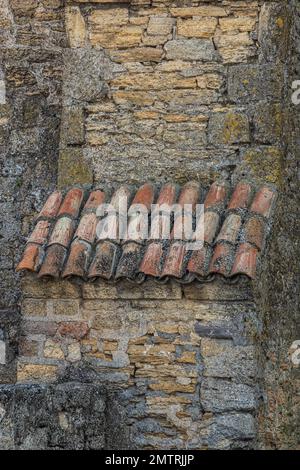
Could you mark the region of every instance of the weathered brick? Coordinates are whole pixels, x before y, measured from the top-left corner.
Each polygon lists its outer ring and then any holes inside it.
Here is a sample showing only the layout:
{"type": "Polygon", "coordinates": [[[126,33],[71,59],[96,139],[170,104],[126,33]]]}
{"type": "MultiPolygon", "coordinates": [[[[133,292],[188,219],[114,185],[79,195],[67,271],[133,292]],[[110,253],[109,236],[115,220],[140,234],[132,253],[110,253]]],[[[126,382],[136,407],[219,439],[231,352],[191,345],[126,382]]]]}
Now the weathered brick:
{"type": "Polygon", "coordinates": [[[217,19],[209,17],[204,20],[201,18],[188,19],[186,20],[179,19],[177,23],[177,32],[178,36],[193,38],[209,38],[213,37],[215,31],[218,23],[217,19]]]}
{"type": "Polygon", "coordinates": [[[37,341],[31,340],[25,338],[21,338],[19,342],[19,354],[22,356],[26,356],[33,357],[38,355],[39,348],[39,344],[37,341]]]}

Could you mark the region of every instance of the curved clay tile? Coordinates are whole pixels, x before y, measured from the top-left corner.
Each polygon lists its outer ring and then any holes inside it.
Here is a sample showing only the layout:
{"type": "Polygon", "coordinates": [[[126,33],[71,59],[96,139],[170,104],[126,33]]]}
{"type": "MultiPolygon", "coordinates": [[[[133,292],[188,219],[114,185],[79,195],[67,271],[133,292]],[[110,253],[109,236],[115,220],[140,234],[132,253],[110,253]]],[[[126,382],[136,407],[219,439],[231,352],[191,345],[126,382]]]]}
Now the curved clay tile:
{"type": "Polygon", "coordinates": [[[91,246],[87,243],[79,239],[75,239],[71,246],[69,256],[63,272],[62,277],[77,276],[82,277],[86,276],[91,254],[91,246]]]}
{"type": "Polygon", "coordinates": [[[66,248],[61,245],[54,244],[48,247],[46,251],[45,257],[38,275],[40,277],[46,276],[50,276],[56,278],[60,276],[67,253],[66,248]]]}
{"type": "Polygon", "coordinates": [[[252,188],[250,184],[240,182],[242,183],[238,183],[234,191],[227,208],[231,210],[232,209],[244,209],[248,207],[249,205],[250,200],[252,191],[252,188]]]}
{"type": "Polygon", "coordinates": [[[233,276],[240,274],[246,275],[252,279],[255,278],[257,262],[258,254],[258,250],[254,247],[248,243],[244,243],[239,246],[231,273],[232,277],[233,276]]]}
{"type": "Polygon", "coordinates": [[[43,217],[48,218],[52,218],[56,216],[62,200],[62,195],[60,191],[54,191],[48,198],[38,216],[38,219],[43,217]]]}
{"type": "MultiPolygon", "coordinates": [[[[61,193],[56,191],[50,195],[38,217],[34,230],[29,238],[22,258],[17,267],[17,271],[27,270],[37,272],[39,276],[67,277],[73,275],[90,279],[100,277],[114,281],[123,278],[131,279],[138,283],[150,276],[160,280],[172,277],[181,282],[191,282],[195,277],[202,281],[211,281],[216,273],[227,277],[242,274],[254,279],[259,251],[265,246],[266,236],[270,229],[270,222],[265,220],[271,213],[277,193],[268,186],[262,186],[254,196],[249,210],[249,202],[255,189],[245,182],[238,183],[226,208],[226,201],[229,190],[227,183],[212,183],[204,202],[205,210],[197,222],[192,241],[197,241],[202,233],[204,245],[195,250],[191,249],[189,236],[184,240],[177,236],[177,230],[173,232],[174,237],[179,238],[179,244],[175,239],[170,243],[167,239],[172,233],[168,208],[172,207],[179,192],[178,202],[182,205],[191,203],[194,208],[199,199],[200,190],[198,183],[191,181],[184,186],[180,193],[176,184],[168,183],[161,187],[157,200],[158,208],[145,219],[149,223],[150,239],[145,240],[139,230],[144,223],[138,217],[139,213],[127,209],[131,199],[131,191],[125,184],[115,191],[111,200],[116,213],[104,215],[99,221],[96,213],[97,209],[105,200],[105,193],[100,190],[91,191],[83,207],[84,191],[79,188],[73,188],[66,195],[63,201],[61,193]],[[124,197],[129,224],[134,230],[119,234],[119,221],[118,217],[119,203],[124,197]],[[140,233],[138,238],[130,237],[135,232],[140,233]],[[74,236],[77,216],[79,222],[74,236]],[[221,228],[219,220],[224,220],[221,228]]],[[[144,204],[147,214],[154,200],[154,186],[147,182],[136,190],[130,209],[135,203],[144,204]]],[[[182,222],[176,218],[173,229],[182,222]]]]}
{"type": "Polygon", "coordinates": [[[65,197],[61,206],[58,213],[58,216],[67,215],[71,217],[75,218],[78,216],[83,198],[84,194],[84,191],[78,188],[74,188],[69,191],[68,192],[65,197]]]}

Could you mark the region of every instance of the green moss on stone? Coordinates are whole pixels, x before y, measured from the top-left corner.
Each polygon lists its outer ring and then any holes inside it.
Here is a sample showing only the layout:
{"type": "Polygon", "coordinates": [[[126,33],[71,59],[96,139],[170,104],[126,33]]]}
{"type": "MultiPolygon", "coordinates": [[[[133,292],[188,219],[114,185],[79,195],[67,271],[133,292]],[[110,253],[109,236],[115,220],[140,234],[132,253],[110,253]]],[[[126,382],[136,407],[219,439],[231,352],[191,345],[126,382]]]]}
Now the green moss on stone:
{"type": "Polygon", "coordinates": [[[74,185],[75,184],[93,184],[93,174],[92,169],[88,162],[84,159],[83,152],[82,148],[67,148],[60,151],[58,170],[58,184],[59,188],[62,188],[74,185]]]}

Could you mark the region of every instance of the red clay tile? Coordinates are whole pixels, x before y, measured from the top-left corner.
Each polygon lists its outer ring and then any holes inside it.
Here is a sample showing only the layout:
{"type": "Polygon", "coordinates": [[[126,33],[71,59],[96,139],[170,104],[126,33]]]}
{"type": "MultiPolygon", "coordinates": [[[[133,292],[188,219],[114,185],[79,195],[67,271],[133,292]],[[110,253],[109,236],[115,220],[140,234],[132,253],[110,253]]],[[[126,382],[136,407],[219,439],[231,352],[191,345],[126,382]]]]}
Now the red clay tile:
{"type": "Polygon", "coordinates": [[[96,211],[99,206],[105,202],[105,193],[100,190],[96,190],[91,192],[87,201],[85,205],[83,210],[86,211],[91,210],[96,211]]]}
{"type": "Polygon", "coordinates": [[[253,201],[250,209],[251,211],[259,214],[266,217],[269,217],[271,212],[272,206],[275,199],[276,193],[269,188],[267,187],[262,187],[257,193],[253,201]]]}
{"type": "Polygon", "coordinates": [[[204,202],[204,206],[206,210],[213,207],[220,205],[224,205],[226,197],[228,192],[228,188],[226,184],[224,183],[217,183],[217,182],[212,184],[206,197],[204,202]]]}
{"type": "Polygon", "coordinates": [[[141,204],[145,206],[146,207],[149,212],[151,208],[151,204],[153,204],[154,198],[154,189],[152,184],[146,183],[138,189],[134,198],[131,205],[137,204],[141,204]]]}
{"type": "Polygon", "coordinates": [[[200,276],[201,277],[205,277],[207,274],[207,266],[212,254],[212,248],[205,245],[199,250],[197,250],[193,251],[192,255],[188,263],[188,264],[187,268],[188,272],[196,274],[200,276]]]}
{"type": "Polygon", "coordinates": [[[39,212],[38,218],[44,217],[51,218],[55,217],[56,216],[62,200],[62,196],[61,192],[57,191],[55,191],[49,196],[40,213],[39,212]]]}
{"type": "Polygon", "coordinates": [[[119,257],[120,249],[117,245],[109,241],[104,241],[97,244],[95,253],[94,258],[89,269],[88,277],[91,278],[101,277],[109,280],[113,277],[118,261],[119,257]]]}
{"type": "Polygon", "coordinates": [[[65,247],[66,248],[68,247],[71,241],[73,235],[74,229],[74,221],[67,217],[63,217],[59,219],[58,220],[55,225],[49,241],[48,245],[59,244],[65,247]]]}
{"type": "Polygon", "coordinates": [[[255,278],[257,261],[258,254],[258,250],[254,247],[248,243],[244,243],[239,246],[231,273],[232,276],[239,274],[244,274],[253,279],[255,278]]]}
{"type": "Polygon", "coordinates": [[[200,184],[194,181],[191,181],[184,185],[184,186],[181,192],[178,200],[178,204],[184,207],[184,205],[191,205],[194,212],[196,205],[199,201],[200,193],[200,184]]]}
{"type": "Polygon", "coordinates": [[[237,209],[239,208],[243,209],[248,207],[250,201],[251,193],[252,189],[250,184],[245,183],[238,183],[235,189],[227,208],[230,209],[237,209]]]}
{"type": "Polygon", "coordinates": [[[28,240],[28,243],[36,243],[42,245],[46,243],[51,225],[50,221],[45,220],[41,220],[39,221],[38,221],[31,235],[28,240]]]}
{"type": "Polygon", "coordinates": [[[110,213],[110,214],[106,216],[99,221],[96,226],[96,239],[99,240],[104,240],[111,239],[116,241],[117,243],[119,240],[119,222],[118,215],[113,213],[110,213]]]}
{"type": "Polygon", "coordinates": [[[127,211],[130,201],[131,193],[130,189],[126,186],[122,186],[116,190],[113,195],[110,202],[110,205],[114,207],[116,211],[119,211],[121,206],[120,207],[120,203],[127,211]]]}
{"type": "Polygon", "coordinates": [[[149,222],[148,215],[144,213],[145,214],[136,214],[128,217],[128,227],[127,234],[125,240],[133,240],[137,242],[143,243],[144,241],[148,239],[149,227],[149,222]]]}
{"type": "Polygon", "coordinates": [[[223,224],[220,232],[217,238],[217,241],[227,241],[231,243],[235,243],[237,239],[238,234],[240,230],[242,220],[240,215],[235,214],[229,214],[225,220],[223,224]]]}
{"type": "Polygon", "coordinates": [[[230,244],[217,244],[214,250],[212,258],[210,264],[209,269],[209,273],[216,273],[224,275],[225,277],[229,274],[232,264],[233,252],[233,248],[230,244]]]}
{"type": "Polygon", "coordinates": [[[83,190],[82,190],[78,188],[73,188],[75,189],[72,189],[67,193],[65,197],[58,213],[58,216],[64,215],[68,215],[75,218],[77,217],[80,209],[84,194],[83,190]]]}
{"type": "Polygon", "coordinates": [[[79,340],[83,339],[87,335],[89,331],[89,327],[87,323],[83,322],[76,322],[72,321],[74,322],[61,322],[58,329],[58,333],[62,336],[67,336],[75,339],[79,341],[79,340]]]}
{"type": "Polygon", "coordinates": [[[61,277],[77,276],[84,277],[87,272],[87,270],[91,253],[91,246],[83,241],[76,239],[71,246],[70,252],[65,268],[61,277]]]}
{"type": "Polygon", "coordinates": [[[136,277],[143,253],[143,247],[135,242],[127,242],[123,247],[122,254],[116,270],[115,279],[126,278],[131,279],[135,279],[136,277]]]}
{"type": "MultiPolygon", "coordinates": [[[[59,277],[64,266],[63,277],[74,275],[86,278],[87,269],[89,278],[102,277],[106,279],[117,279],[125,277],[138,283],[143,281],[146,276],[181,278],[183,282],[189,282],[196,277],[200,279],[208,277],[210,273],[218,273],[228,276],[234,259],[233,246],[238,240],[241,220],[239,214],[225,212],[225,203],[227,195],[227,187],[225,183],[214,183],[207,194],[205,205],[208,209],[197,224],[197,234],[193,233],[193,241],[198,240],[201,226],[204,230],[204,247],[193,252],[185,270],[185,256],[189,248],[184,242],[190,239],[190,233],[177,245],[172,244],[165,258],[163,239],[170,237],[170,215],[163,204],[170,208],[176,202],[177,188],[174,184],[166,184],[161,188],[157,202],[161,209],[151,216],[150,235],[151,242],[147,245],[144,255],[145,236],[141,236],[141,221],[137,213],[131,215],[127,212],[130,227],[138,228],[138,238],[132,239],[132,232],[118,234],[118,215],[110,213],[97,222],[95,211],[100,204],[105,201],[104,193],[99,190],[91,192],[86,204],[82,210],[83,191],[77,188],[67,194],[61,206],[61,194],[57,191],[50,196],[41,212],[40,217],[34,229],[17,270],[40,271],[38,276],[50,276],[59,277]],[[46,243],[52,228],[46,219],[55,217],[57,210],[60,216],[56,222],[45,253],[42,246],[46,243]],[[81,210],[81,217],[74,237],[75,218],[81,210]],[[220,220],[227,213],[227,217],[218,236],[220,220]],[[93,257],[90,252],[96,237],[98,241],[93,257]],[[213,253],[210,245],[215,242],[216,236],[218,241],[213,253]],[[119,244],[119,237],[122,241],[122,250],[119,244]]],[[[264,186],[256,195],[251,207],[252,214],[247,219],[241,233],[242,244],[238,249],[232,274],[239,272],[253,276],[257,255],[256,250],[262,248],[266,232],[266,228],[261,216],[269,217],[276,193],[264,186]],[[247,264],[243,269],[242,263],[247,264]]],[[[248,207],[251,190],[250,185],[241,182],[236,188],[227,207],[231,210],[248,207]]],[[[181,191],[178,202],[195,206],[199,197],[199,184],[191,181],[181,191]]],[[[146,183],[136,193],[132,203],[143,203],[149,209],[154,196],[153,185],[146,183]]],[[[126,185],[114,192],[112,202],[118,212],[120,198],[127,197],[127,211],[130,200],[130,190],[126,185]]],[[[172,233],[175,237],[175,229],[181,218],[176,218],[172,233]]]]}
{"type": "Polygon", "coordinates": [[[187,241],[191,241],[193,237],[194,232],[193,229],[193,225],[192,214],[186,214],[184,217],[183,214],[178,214],[180,215],[175,216],[174,225],[171,234],[171,239],[174,239],[187,241]]]}
{"type": "Polygon", "coordinates": [[[55,277],[53,278],[58,278],[62,270],[63,265],[66,257],[67,251],[63,246],[55,244],[57,245],[52,245],[47,248],[45,257],[42,265],[40,270],[38,274],[39,277],[48,276],[55,277]]]}
{"type": "Polygon", "coordinates": [[[185,243],[175,242],[171,246],[166,258],[164,266],[162,273],[162,277],[170,277],[181,278],[184,273],[184,260],[186,251],[185,248],[185,243]]]}
{"type": "Polygon", "coordinates": [[[41,264],[44,253],[44,251],[42,247],[38,245],[29,243],[26,247],[21,260],[18,265],[16,269],[16,271],[28,270],[28,271],[37,272],[41,264]]]}
{"type": "Polygon", "coordinates": [[[219,222],[220,218],[216,212],[209,211],[201,214],[196,227],[195,231],[195,235],[198,240],[202,240],[209,244],[213,242],[219,226],[219,222]]]}
{"type": "Polygon", "coordinates": [[[168,183],[170,184],[165,184],[160,191],[158,198],[156,202],[157,205],[161,205],[165,204],[167,205],[171,205],[175,202],[176,196],[176,187],[174,184],[168,183]]]}
{"type": "Polygon", "coordinates": [[[260,218],[256,217],[251,217],[246,223],[244,229],[244,237],[246,242],[256,245],[257,248],[262,249],[262,247],[265,235],[265,224],[260,218]]]}
{"type": "Polygon", "coordinates": [[[139,269],[139,271],[147,275],[156,277],[160,277],[161,271],[161,262],[163,258],[163,250],[161,242],[151,242],[148,246],[139,269]]]}
{"type": "Polygon", "coordinates": [[[79,225],[75,233],[75,237],[77,237],[90,243],[93,243],[95,239],[97,223],[98,221],[95,213],[90,213],[83,215],[83,216],[80,221],[79,225]]]}

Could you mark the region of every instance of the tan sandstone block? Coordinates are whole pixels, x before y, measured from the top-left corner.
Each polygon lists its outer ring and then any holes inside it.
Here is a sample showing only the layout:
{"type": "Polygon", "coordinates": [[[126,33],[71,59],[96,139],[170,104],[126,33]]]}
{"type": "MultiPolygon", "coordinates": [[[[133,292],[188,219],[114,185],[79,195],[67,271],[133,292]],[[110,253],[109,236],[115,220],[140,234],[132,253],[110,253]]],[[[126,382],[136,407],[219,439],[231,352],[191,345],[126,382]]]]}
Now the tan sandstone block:
{"type": "Polygon", "coordinates": [[[225,8],[221,7],[206,5],[203,6],[195,7],[171,8],[170,11],[173,17],[192,17],[196,16],[205,17],[223,17],[228,16],[227,10],[225,8]]]}
{"type": "Polygon", "coordinates": [[[180,36],[186,37],[205,38],[209,38],[213,36],[218,22],[216,18],[206,18],[204,19],[199,17],[199,18],[188,19],[186,20],[179,19],[177,23],[177,34],[180,36]]]}
{"type": "Polygon", "coordinates": [[[180,384],[173,381],[160,381],[162,382],[153,383],[149,384],[149,388],[152,390],[157,391],[161,391],[167,393],[181,392],[184,393],[194,393],[195,391],[196,385],[195,383],[185,384],[180,384]]]}
{"type": "Polygon", "coordinates": [[[90,33],[90,41],[93,46],[99,46],[104,47],[110,49],[121,47],[135,47],[139,45],[141,41],[143,31],[142,27],[131,25],[129,26],[124,26],[120,28],[115,32],[102,33],[100,32],[90,33]]]}
{"type": "Polygon", "coordinates": [[[152,35],[166,36],[170,34],[172,32],[172,28],[174,20],[172,18],[165,16],[151,16],[149,20],[148,26],[147,29],[147,34],[152,35]]]}
{"type": "Polygon", "coordinates": [[[66,316],[71,316],[78,315],[79,311],[79,301],[74,299],[75,300],[57,300],[53,301],[53,312],[55,315],[66,316]]]}
{"type": "Polygon", "coordinates": [[[183,363],[196,364],[196,352],[186,351],[177,359],[177,362],[183,363]]]}
{"type": "Polygon", "coordinates": [[[17,382],[48,382],[56,380],[58,367],[55,365],[31,364],[25,364],[19,363],[17,370],[17,382]]]}
{"type": "Polygon", "coordinates": [[[110,56],[114,61],[123,63],[124,62],[158,62],[162,59],[163,52],[162,48],[144,47],[139,47],[135,48],[132,48],[128,50],[114,50],[109,52],[110,56]]]}
{"type": "Polygon", "coordinates": [[[79,7],[66,7],[65,18],[66,30],[69,43],[71,48],[75,48],[84,47],[86,35],[85,21],[80,11],[79,7]]]}
{"type": "Polygon", "coordinates": [[[24,299],[22,303],[22,305],[21,310],[23,315],[30,316],[37,316],[41,317],[46,316],[47,312],[47,305],[46,300],[36,299],[24,299]]]}
{"type": "Polygon", "coordinates": [[[253,31],[255,28],[256,22],[256,18],[248,17],[239,17],[233,18],[229,17],[231,18],[220,18],[219,23],[220,27],[223,32],[230,32],[234,31],[247,32],[253,31]]]}
{"type": "Polygon", "coordinates": [[[191,88],[195,88],[196,84],[195,78],[184,78],[179,75],[175,73],[168,73],[164,74],[154,73],[153,74],[143,75],[144,74],[130,75],[121,75],[110,82],[113,87],[124,87],[135,90],[160,90],[176,88],[175,89],[185,88],[183,89],[191,88]]]}
{"type": "Polygon", "coordinates": [[[124,8],[110,8],[105,10],[101,9],[102,10],[93,9],[89,17],[88,22],[90,27],[92,31],[112,32],[116,32],[118,28],[127,24],[129,19],[128,9],[124,8]]]}
{"type": "Polygon", "coordinates": [[[44,357],[55,359],[60,359],[58,360],[64,359],[64,354],[58,342],[54,341],[50,339],[47,339],[44,346],[44,357]]]}

